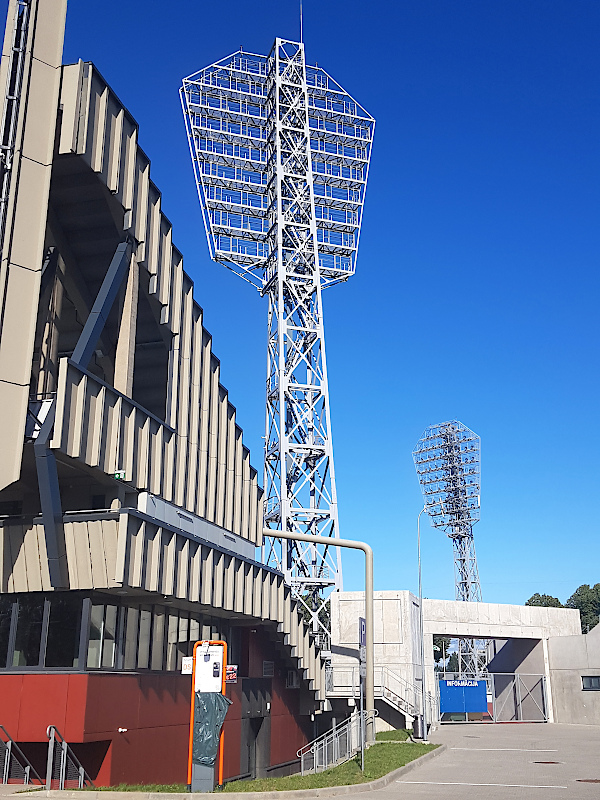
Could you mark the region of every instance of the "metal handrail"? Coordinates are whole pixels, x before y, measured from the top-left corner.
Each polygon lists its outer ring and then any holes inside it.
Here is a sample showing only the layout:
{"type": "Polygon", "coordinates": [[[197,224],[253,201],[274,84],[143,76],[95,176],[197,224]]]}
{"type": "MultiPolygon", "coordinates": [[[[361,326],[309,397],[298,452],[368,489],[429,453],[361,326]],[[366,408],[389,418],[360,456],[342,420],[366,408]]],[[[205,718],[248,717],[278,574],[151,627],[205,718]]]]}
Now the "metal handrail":
{"type": "MultiPolygon", "coordinates": [[[[410,683],[386,666],[375,666],[375,687],[377,696],[386,697],[385,692],[394,695],[397,701],[396,705],[412,716],[418,713],[420,702],[420,687],[410,683]]],[[[358,696],[360,683],[359,668],[352,666],[336,665],[328,667],[327,671],[328,691],[333,692],[345,689],[349,696],[358,696]],[[334,676],[345,673],[350,679],[336,683],[334,676]]]]}
{"type": "Polygon", "coordinates": [[[1,740],[6,749],[6,753],[3,767],[2,784],[8,784],[10,779],[11,760],[14,758],[24,772],[24,784],[33,783],[34,779],[39,781],[40,785],[44,785],[44,781],[40,776],[16,742],[12,738],[4,726],[0,724],[0,728],[6,737],[8,741],[1,740]]]}
{"type": "Polygon", "coordinates": [[[52,780],[58,780],[60,790],[65,789],[65,781],[67,778],[67,761],[70,760],[77,771],[78,775],[78,788],[81,789],[86,785],[94,787],[94,783],[58,729],[53,725],[49,725],[46,731],[49,742],[46,779],[45,785],[47,790],[52,789],[52,780]],[[54,750],[56,743],[60,748],[60,755],[59,774],[58,778],[53,778],[54,756],[54,750]]]}
{"type": "Polygon", "coordinates": [[[297,756],[300,760],[301,774],[323,771],[331,767],[348,761],[360,750],[364,740],[366,728],[369,723],[373,724],[378,713],[376,709],[371,711],[356,711],[348,718],[325,733],[305,745],[297,751],[297,756]]]}

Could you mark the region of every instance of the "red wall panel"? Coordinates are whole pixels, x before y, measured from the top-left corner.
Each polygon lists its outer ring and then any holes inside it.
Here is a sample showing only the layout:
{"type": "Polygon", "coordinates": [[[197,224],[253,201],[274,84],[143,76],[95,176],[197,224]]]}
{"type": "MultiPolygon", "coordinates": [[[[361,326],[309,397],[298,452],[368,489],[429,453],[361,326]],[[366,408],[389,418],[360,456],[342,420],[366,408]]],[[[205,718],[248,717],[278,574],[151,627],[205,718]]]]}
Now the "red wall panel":
{"type": "MultiPolygon", "coordinates": [[[[17,742],[26,743],[41,770],[47,740],[46,727],[53,723],[65,737],[99,786],[127,783],[186,783],[187,765],[191,678],[175,673],[120,674],[116,673],[59,674],[24,673],[0,676],[0,721],[17,742]],[[118,727],[128,730],[119,734],[118,727]]],[[[305,730],[310,728],[309,719],[299,715],[299,690],[285,689],[286,668],[279,662],[264,628],[243,630],[238,683],[227,685],[227,695],[233,702],[228,711],[225,723],[224,776],[228,778],[239,775],[242,722],[242,677],[262,677],[263,660],[275,661],[275,676],[272,680],[271,707],[271,766],[295,759],[297,749],[306,742],[305,730]]]]}

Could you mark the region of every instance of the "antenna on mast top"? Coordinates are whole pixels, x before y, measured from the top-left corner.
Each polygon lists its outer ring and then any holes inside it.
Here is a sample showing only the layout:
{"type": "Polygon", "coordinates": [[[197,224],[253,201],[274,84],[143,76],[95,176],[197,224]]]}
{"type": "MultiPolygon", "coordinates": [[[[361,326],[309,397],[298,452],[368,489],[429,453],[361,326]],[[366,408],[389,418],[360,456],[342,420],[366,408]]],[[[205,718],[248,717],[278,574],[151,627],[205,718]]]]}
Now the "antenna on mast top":
{"type": "Polygon", "coordinates": [[[303,4],[302,0],[300,0],[300,43],[304,44],[303,43],[303,4]]]}

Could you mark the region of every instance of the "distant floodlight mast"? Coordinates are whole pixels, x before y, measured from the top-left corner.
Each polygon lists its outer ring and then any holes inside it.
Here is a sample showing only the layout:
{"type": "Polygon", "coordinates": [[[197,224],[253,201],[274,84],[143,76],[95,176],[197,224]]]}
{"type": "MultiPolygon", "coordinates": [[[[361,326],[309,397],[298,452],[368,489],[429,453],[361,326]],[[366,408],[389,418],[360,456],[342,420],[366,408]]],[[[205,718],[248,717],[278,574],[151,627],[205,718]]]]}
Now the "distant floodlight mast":
{"type": "MultiPolygon", "coordinates": [[[[429,426],[424,432],[412,453],[424,500],[424,505],[434,527],[444,530],[453,541],[455,572],[455,596],[457,600],[477,602],[482,601],[472,528],[480,517],[480,437],[456,419],[429,426]]],[[[481,674],[485,667],[485,649],[478,641],[465,639],[459,641],[459,659],[460,671],[469,674],[481,674]]]]}
{"type": "MultiPolygon", "coordinates": [[[[264,487],[265,527],[339,539],[321,294],[322,289],[345,280],[354,273],[375,120],[321,68],[305,65],[304,44],[277,38],[268,56],[237,52],[183,79],[181,97],[191,154],[211,256],[257,288],[269,300],[264,487]]],[[[285,577],[310,614],[314,633],[328,633],[323,610],[325,588],[342,589],[340,549],[274,538],[263,548],[263,560],[284,572],[285,577]]]]}

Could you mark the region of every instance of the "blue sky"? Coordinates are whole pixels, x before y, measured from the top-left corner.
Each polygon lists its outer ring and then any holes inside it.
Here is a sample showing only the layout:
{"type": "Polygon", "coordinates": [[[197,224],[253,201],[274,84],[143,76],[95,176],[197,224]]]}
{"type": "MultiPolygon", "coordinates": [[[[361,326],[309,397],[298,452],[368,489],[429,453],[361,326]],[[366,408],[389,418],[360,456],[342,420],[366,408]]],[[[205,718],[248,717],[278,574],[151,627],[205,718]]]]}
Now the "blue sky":
{"type": "MultiPolygon", "coordinates": [[[[538,590],[566,599],[579,584],[600,582],[599,523],[595,508],[600,478],[598,407],[598,215],[600,203],[600,78],[599,61],[600,5],[594,0],[436,0],[356,3],[352,0],[304,1],[304,30],[308,61],[319,63],[377,118],[377,125],[356,276],[325,293],[326,334],[341,536],[368,540],[375,548],[376,589],[416,589],[416,517],[422,503],[410,452],[427,425],[456,417],[482,437],[482,514],[474,530],[484,601],[521,603],[538,590]]],[[[266,54],[275,36],[298,37],[297,2],[209,3],[184,0],[172,5],[154,0],[70,0],[64,60],[92,60],[140,124],[140,144],[152,159],[152,177],[163,193],[163,209],[174,225],[174,240],[184,254],[231,397],[259,470],[264,422],[264,376],[266,360],[266,304],[251,287],[208,258],[177,93],[181,78],[239,48],[266,54]]],[[[454,597],[452,543],[425,522],[423,529],[424,595],[431,597],[454,597]]],[[[362,588],[362,566],[359,558],[344,557],[345,589],[362,588]]]]}

